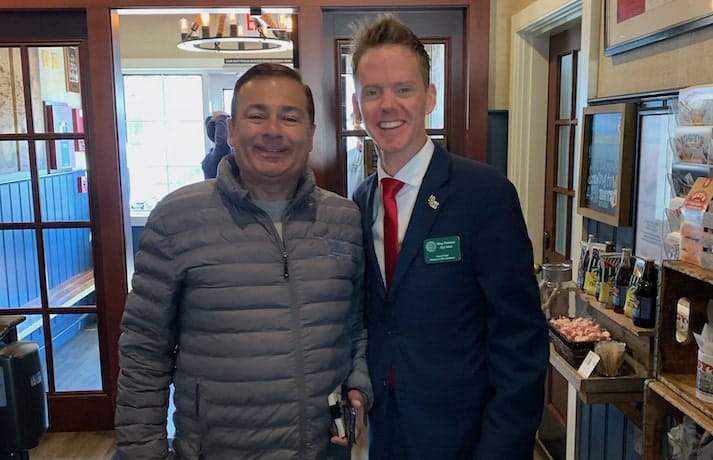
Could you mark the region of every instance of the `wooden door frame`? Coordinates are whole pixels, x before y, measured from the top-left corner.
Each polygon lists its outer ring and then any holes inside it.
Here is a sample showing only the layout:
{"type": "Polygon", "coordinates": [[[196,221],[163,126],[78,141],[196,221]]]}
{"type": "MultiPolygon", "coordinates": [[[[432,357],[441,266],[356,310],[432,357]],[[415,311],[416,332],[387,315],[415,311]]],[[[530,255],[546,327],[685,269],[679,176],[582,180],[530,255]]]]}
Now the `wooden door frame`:
{"type": "MultiPolygon", "coordinates": [[[[450,27],[448,21],[459,15],[465,16],[463,9],[447,8],[438,9],[432,8],[430,12],[417,11],[405,8],[389,10],[397,15],[428,43],[444,43],[446,67],[445,72],[446,92],[444,96],[445,109],[444,113],[445,123],[443,129],[427,130],[444,134],[451,151],[464,155],[465,147],[466,115],[467,111],[465,106],[456,102],[465,99],[465,69],[461,58],[465,44],[459,40],[462,36],[462,31],[456,27],[450,27]],[[427,31],[432,35],[425,35],[422,31],[427,31]]],[[[323,85],[328,93],[333,95],[331,119],[336,120],[334,132],[337,173],[329,175],[330,189],[339,193],[344,193],[346,189],[345,178],[346,152],[342,141],[346,131],[352,131],[351,127],[344,129],[339,126],[342,118],[340,93],[341,87],[338,61],[341,54],[338,44],[348,42],[349,36],[345,34],[350,24],[357,18],[377,15],[381,10],[334,10],[325,13],[326,20],[323,41],[332,43],[332,58],[324,64],[335,71],[323,73],[330,78],[323,78],[323,85]]]]}
{"type": "Polygon", "coordinates": [[[577,94],[578,64],[574,68],[572,79],[570,117],[571,123],[561,123],[554,120],[563,119],[559,116],[561,79],[560,70],[560,57],[570,54],[572,50],[577,50],[577,58],[581,47],[581,33],[579,24],[574,24],[563,31],[550,37],[548,83],[547,126],[545,160],[544,206],[543,235],[549,232],[551,241],[548,249],[543,242],[542,253],[542,259],[552,263],[560,263],[571,259],[571,230],[566,239],[566,254],[561,255],[554,250],[556,237],[556,195],[563,194],[561,188],[556,186],[559,135],[558,128],[567,125],[571,127],[569,134],[568,145],[569,159],[568,184],[572,186],[567,209],[566,221],[571,228],[573,215],[575,164],[575,137],[577,125],[577,94]]]}
{"type": "Polygon", "coordinates": [[[37,12],[31,10],[7,12],[3,13],[5,22],[0,35],[3,44],[44,42],[78,46],[81,72],[82,106],[85,115],[87,151],[96,153],[88,156],[90,208],[97,311],[98,338],[100,350],[103,391],[54,393],[48,395],[50,431],[100,430],[112,428],[118,364],[116,349],[120,318],[127,287],[124,241],[120,223],[123,217],[116,204],[121,202],[121,197],[115,192],[121,189],[116,170],[116,157],[111,153],[119,150],[116,136],[108,134],[116,132],[114,93],[106,88],[93,92],[93,82],[112,81],[111,68],[104,61],[104,57],[113,55],[106,49],[111,43],[109,27],[97,27],[97,24],[108,24],[108,9],[90,9],[85,10],[61,10],[37,12]],[[31,22],[35,27],[26,27],[31,22]]]}

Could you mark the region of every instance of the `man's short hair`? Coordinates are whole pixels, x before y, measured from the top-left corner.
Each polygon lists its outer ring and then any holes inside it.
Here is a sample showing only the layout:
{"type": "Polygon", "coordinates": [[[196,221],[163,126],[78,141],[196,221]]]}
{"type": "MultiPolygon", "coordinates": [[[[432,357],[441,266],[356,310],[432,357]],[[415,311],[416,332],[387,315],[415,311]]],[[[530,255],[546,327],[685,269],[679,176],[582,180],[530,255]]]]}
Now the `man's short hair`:
{"type": "Polygon", "coordinates": [[[253,66],[240,76],[235,85],[231,105],[231,116],[235,121],[237,114],[237,101],[239,90],[248,82],[255,79],[267,77],[281,77],[290,79],[299,83],[303,87],[307,102],[307,111],[310,122],[313,126],[315,119],[315,112],[313,96],[310,87],[302,81],[301,75],[293,69],[282,64],[270,63],[261,63],[253,66]]]}
{"type": "Polygon", "coordinates": [[[412,30],[396,16],[392,14],[383,14],[373,18],[368,18],[351,25],[352,34],[351,49],[353,74],[357,75],[358,65],[365,52],[372,48],[384,45],[401,45],[412,51],[417,57],[419,61],[419,67],[425,87],[430,84],[430,73],[431,65],[430,58],[422,42],[412,30]]]}

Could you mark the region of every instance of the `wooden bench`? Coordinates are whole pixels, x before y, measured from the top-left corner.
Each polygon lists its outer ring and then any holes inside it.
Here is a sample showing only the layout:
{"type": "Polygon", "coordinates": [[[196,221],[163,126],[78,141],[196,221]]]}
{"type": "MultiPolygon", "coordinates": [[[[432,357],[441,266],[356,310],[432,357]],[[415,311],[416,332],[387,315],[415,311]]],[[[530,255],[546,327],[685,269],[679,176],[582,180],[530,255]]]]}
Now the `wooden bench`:
{"type": "MultiPolygon", "coordinates": [[[[50,307],[65,307],[72,306],[81,299],[94,292],[95,288],[93,271],[92,269],[79,273],[65,280],[56,286],[50,289],[48,298],[50,307]]],[[[41,297],[36,297],[23,305],[23,308],[41,308],[41,297]]]]}
{"type": "MultiPolygon", "coordinates": [[[[73,306],[79,301],[90,294],[95,291],[94,273],[92,269],[79,273],[65,280],[51,289],[48,294],[49,307],[69,307],[73,306]]],[[[23,328],[20,332],[21,337],[26,337],[37,329],[42,327],[42,320],[40,319],[23,328]]],[[[22,308],[41,308],[41,297],[36,297],[23,305],[22,308]]]]}

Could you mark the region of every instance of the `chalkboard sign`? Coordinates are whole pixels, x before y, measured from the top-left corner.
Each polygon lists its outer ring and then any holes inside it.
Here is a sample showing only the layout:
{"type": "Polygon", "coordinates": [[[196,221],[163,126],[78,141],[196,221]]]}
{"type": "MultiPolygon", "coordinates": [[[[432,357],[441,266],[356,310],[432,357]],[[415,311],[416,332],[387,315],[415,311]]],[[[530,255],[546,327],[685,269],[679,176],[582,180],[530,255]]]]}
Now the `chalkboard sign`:
{"type": "Polygon", "coordinates": [[[630,103],[598,105],[586,107],[583,113],[583,133],[582,156],[578,197],[578,213],[586,217],[614,226],[628,226],[630,220],[631,198],[631,185],[633,181],[633,161],[635,145],[635,105],[630,103]]]}

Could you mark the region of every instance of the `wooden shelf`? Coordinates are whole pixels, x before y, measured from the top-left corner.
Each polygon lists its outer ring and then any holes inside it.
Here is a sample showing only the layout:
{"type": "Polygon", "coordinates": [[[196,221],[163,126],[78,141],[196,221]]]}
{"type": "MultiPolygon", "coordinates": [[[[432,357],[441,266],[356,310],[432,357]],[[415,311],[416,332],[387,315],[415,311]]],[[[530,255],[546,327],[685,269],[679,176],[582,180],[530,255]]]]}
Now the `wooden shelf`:
{"type": "Polygon", "coordinates": [[[702,268],[702,267],[685,262],[676,260],[664,260],[662,264],[665,268],[669,268],[676,271],[703,282],[713,285],[713,271],[702,268]]]}
{"type": "MultiPolygon", "coordinates": [[[[616,313],[601,303],[593,296],[580,292],[578,298],[577,312],[583,310],[609,332],[613,339],[627,343],[627,348],[625,360],[637,375],[648,377],[653,376],[653,348],[655,332],[655,328],[641,328],[634,325],[632,319],[622,314],[616,313]]],[[[643,392],[643,382],[640,391],[643,392]]]]}
{"type": "Polygon", "coordinates": [[[689,416],[708,431],[713,432],[713,403],[708,403],[700,399],[696,395],[696,374],[660,374],[656,379],[663,387],[656,386],[652,389],[657,392],[661,388],[661,396],[668,400],[671,399],[675,401],[678,409],[684,414],[689,416]]]}
{"type": "Polygon", "coordinates": [[[605,377],[597,375],[593,375],[588,378],[583,378],[572,365],[571,366],[551,345],[550,350],[550,363],[578,392],[579,398],[584,402],[589,404],[643,401],[644,383],[648,375],[631,374],[614,377],[605,377]]]}
{"type": "Polygon", "coordinates": [[[661,445],[664,435],[665,421],[668,416],[673,416],[679,419],[683,415],[690,417],[703,429],[713,433],[713,403],[707,403],[696,397],[696,379],[697,345],[691,336],[683,342],[676,341],[675,330],[678,299],[686,297],[690,300],[689,332],[700,331],[707,320],[706,309],[708,300],[713,298],[713,271],[685,262],[669,260],[663,260],[662,265],[662,279],[655,340],[654,369],[654,378],[646,382],[644,401],[644,459],[661,459],[661,445]]]}
{"type": "Polygon", "coordinates": [[[655,460],[662,459],[661,448],[665,417],[687,415],[706,431],[713,432],[713,405],[695,398],[695,375],[675,375],[671,374],[660,379],[647,380],[646,385],[644,411],[644,454],[643,458],[655,460]]]}
{"type": "MultiPolygon", "coordinates": [[[[580,295],[583,300],[593,309],[608,320],[607,323],[612,323],[616,325],[616,329],[620,329],[639,337],[653,337],[655,334],[655,328],[641,328],[634,325],[632,319],[623,314],[617,313],[611,308],[608,307],[597,300],[594,296],[581,292],[580,295]]],[[[611,330],[612,326],[609,324],[604,324],[600,323],[604,326],[614,335],[618,335],[611,330]]]]}

